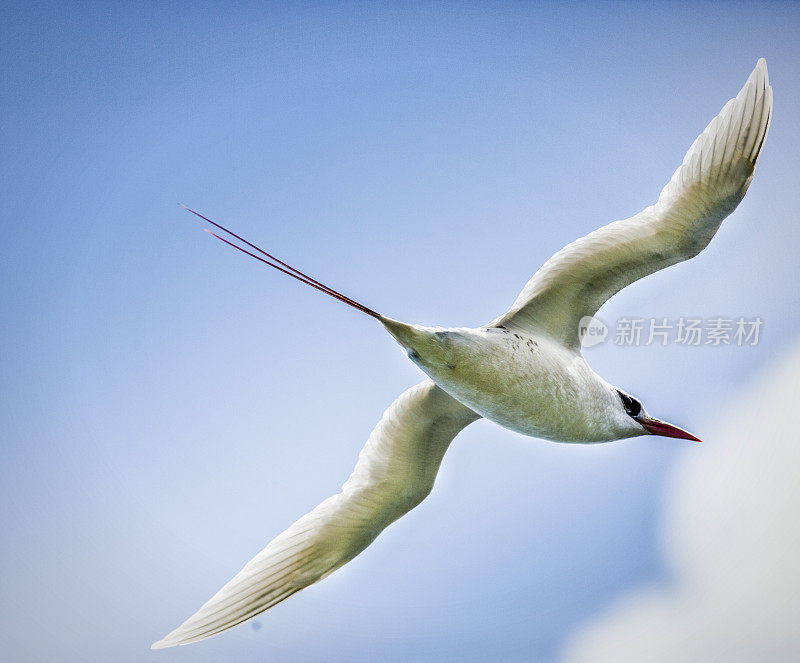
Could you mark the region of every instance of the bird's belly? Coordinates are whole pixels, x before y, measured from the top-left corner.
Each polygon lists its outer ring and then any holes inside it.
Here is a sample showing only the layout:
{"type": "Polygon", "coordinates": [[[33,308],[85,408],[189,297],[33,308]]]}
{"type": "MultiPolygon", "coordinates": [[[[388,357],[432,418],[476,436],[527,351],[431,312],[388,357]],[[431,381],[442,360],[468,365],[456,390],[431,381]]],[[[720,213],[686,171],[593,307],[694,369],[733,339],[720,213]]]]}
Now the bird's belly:
{"type": "Polygon", "coordinates": [[[445,361],[427,365],[417,362],[439,386],[459,401],[487,419],[525,435],[566,442],[597,442],[609,439],[599,427],[593,424],[593,413],[585,412],[588,394],[583,393],[583,371],[590,371],[582,358],[548,341],[509,332],[484,332],[484,336],[453,339],[445,361]]]}
{"type": "Polygon", "coordinates": [[[487,389],[487,385],[471,380],[445,379],[438,382],[440,386],[452,396],[482,416],[500,425],[525,435],[560,441],[572,440],[574,436],[570,434],[571,425],[553,411],[554,389],[545,389],[541,383],[533,383],[526,385],[523,381],[487,389]]]}

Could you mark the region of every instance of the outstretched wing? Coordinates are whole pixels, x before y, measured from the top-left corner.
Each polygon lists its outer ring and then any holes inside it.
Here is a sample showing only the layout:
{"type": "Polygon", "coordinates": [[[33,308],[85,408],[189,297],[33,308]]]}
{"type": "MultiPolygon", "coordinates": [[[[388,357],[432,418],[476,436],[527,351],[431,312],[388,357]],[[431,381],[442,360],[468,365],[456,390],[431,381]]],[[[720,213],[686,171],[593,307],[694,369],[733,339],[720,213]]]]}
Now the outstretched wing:
{"type": "Polygon", "coordinates": [[[727,103],[691,146],[682,163],[662,191],[657,202],[632,218],[612,223],[568,245],[548,260],[526,285],[508,313],[493,321],[491,325],[547,333],[568,347],[580,348],[578,330],[581,317],[594,315],[603,303],[621,289],[644,276],[697,255],[709,242],[723,221],[742,200],[749,185],[769,126],[772,106],[772,94],[765,60],[761,58],[739,94],[727,103]]]}
{"type": "Polygon", "coordinates": [[[198,641],[230,628],[266,610],[304,588],[320,580],[364,550],[384,528],[417,505],[429,494],[445,451],[458,432],[480,416],[450,397],[429,379],[403,393],[386,411],[361,451],[355,469],[338,494],[327,499],[273,540],[195,614],[163,639],[153,644],[153,648],[164,648],[198,641]]]}

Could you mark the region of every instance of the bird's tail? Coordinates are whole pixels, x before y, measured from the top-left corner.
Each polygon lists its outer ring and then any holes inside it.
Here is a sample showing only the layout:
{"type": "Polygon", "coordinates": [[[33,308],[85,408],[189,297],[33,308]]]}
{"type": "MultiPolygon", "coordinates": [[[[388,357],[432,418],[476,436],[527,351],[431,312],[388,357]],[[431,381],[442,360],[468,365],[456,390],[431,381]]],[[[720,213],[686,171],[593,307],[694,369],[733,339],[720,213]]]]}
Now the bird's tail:
{"type": "Polygon", "coordinates": [[[201,214],[183,205],[182,206],[188,211],[207,222],[248,247],[261,254],[259,255],[207,229],[206,232],[223,242],[259,261],[264,263],[283,273],[325,293],[334,298],[360,311],[380,320],[383,316],[371,309],[329,287],[287,264],[231,231],[201,214]]]}

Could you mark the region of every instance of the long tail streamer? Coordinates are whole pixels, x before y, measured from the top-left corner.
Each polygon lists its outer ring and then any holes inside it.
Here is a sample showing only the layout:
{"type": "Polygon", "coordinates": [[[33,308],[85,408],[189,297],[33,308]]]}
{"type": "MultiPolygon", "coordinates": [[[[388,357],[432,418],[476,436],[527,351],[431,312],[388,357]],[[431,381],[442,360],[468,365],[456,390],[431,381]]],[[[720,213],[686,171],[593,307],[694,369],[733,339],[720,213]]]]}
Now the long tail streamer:
{"type": "Polygon", "coordinates": [[[188,211],[248,246],[264,256],[262,257],[211,231],[205,230],[212,236],[255,259],[266,264],[283,273],[323,292],[375,318],[382,318],[380,314],[331,288],[282,261],[228,229],[186,206],[181,205],[188,211]]]}

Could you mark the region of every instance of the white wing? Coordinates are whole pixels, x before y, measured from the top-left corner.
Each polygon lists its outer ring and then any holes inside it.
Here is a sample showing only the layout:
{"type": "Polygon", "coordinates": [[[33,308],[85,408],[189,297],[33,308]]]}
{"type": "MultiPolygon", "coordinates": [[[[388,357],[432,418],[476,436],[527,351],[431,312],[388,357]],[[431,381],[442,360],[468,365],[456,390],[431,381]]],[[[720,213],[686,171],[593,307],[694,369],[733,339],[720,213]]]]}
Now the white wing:
{"type": "Polygon", "coordinates": [[[480,417],[445,393],[429,379],[403,393],[386,411],[361,451],[355,469],[338,494],[327,499],[273,540],[194,615],[152,647],[162,648],[194,642],[221,632],[266,610],[304,588],[320,580],[364,550],[384,528],[417,505],[429,494],[445,451],[458,432],[480,417]]]}
{"type": "Polygon", "coordinates": [[[593,315],[604,302],[621,289],[644,276],[697,255],[709,242],[723,221],[741,201],[752,179],[756,162],[768,130],[772,106],[772,94],[765,60],[761,58],[739,94],[727,103],[691,146],[682,163],[662,191],[657,202],[632,218],[612,223],[568,245],[548,260],[526,285],[508,313],[493,321],[491,325],[548,333],[568,347],[580,348],[578,329],[581,317],[593,315]]]}

